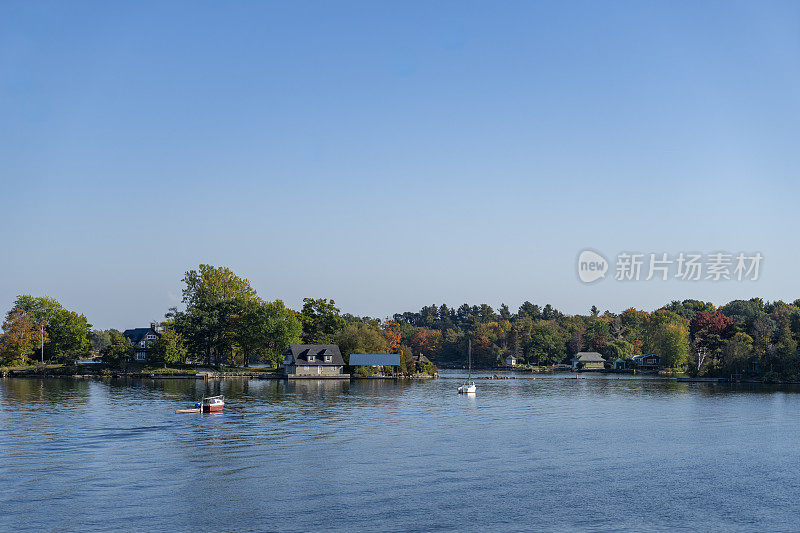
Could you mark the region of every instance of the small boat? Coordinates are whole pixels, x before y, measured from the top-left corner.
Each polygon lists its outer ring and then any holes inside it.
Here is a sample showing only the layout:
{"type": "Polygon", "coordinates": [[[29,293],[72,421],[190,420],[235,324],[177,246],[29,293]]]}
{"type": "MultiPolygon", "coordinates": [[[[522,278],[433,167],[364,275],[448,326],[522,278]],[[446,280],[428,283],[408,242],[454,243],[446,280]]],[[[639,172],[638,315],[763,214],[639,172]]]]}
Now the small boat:
{"type": "Polygon", "coordinates": [[[468,377],[462,385],[458,387],[458,394],[476,394],[476,386],[474,382],[471,378],[471,340],[469,340],[468,348],[469,370],[468,377]]]}
{"type": "Polygon", "coordinates": [[[224,396],[215,396],[211,397],[204,397],[201,402],[195,404],[194,408],[188,409],[181,409],[175,410],[175,414],[185,414],[205,412],[209,413],[212,412],[221,412],[224,407],[224,396]]]}
{"type": "Polygon", "coordinates": [[[203,398],[201,406],[202,412],[219,412],[223,410],[224,406],[224,397],[220,395],[221,396],[207,397],[203,398]]]}

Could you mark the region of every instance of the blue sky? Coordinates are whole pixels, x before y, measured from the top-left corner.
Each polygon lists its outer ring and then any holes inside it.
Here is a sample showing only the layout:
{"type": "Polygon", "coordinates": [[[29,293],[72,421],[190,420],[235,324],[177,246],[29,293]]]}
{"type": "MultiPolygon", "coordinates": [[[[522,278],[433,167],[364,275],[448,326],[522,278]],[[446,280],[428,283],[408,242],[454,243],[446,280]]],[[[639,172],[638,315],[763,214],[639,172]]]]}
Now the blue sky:
{"type": "Polygon", "coordinates": [[[602,309],[655,308],[673,299],[699,298],[720,304],[735,298],[800,299],[797,277],[800,174],[800,4],[793,2],[4,2],[0,7],[0,204],[4,222],[0,260],[0,308],[8,309],[17,293],[47,294],[84,313],[97,327],[133,327],[160,317],[179,297],[182,272],[203,263],[228,266],[250,280],[261,296],[299,307],[303,297],[329,297],[352,314],[384,316],[434,303],[550,303],[569,313],[585,313],[592,304],[602,309]],[[760,251],[765,257],[757,282],[578,282],[575,259],[584,247],[604,252],[760,251]]]}

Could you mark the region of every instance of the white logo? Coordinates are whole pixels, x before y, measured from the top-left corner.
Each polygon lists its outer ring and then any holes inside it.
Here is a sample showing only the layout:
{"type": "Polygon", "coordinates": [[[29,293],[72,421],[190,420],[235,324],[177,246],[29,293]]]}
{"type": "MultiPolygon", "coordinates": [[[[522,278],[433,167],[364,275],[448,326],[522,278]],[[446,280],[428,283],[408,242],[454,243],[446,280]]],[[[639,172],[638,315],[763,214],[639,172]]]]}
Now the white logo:
{"type": "Polygon", "coordinates": [[[601,255],[591,250],[583,250],[578,257],[578,275],[580,280],[585,283],[591,283],[603,278],[609,268],[608,261],[601,255]]]}

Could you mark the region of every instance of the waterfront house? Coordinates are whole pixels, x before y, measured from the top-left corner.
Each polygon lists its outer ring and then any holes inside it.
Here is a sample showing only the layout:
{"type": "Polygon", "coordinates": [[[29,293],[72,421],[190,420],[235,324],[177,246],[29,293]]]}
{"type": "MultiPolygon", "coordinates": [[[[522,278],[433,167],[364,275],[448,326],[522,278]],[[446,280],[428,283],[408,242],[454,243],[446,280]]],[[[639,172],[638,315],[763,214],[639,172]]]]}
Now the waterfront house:
{"type": "Polygon", "coordinates": [[[421,353],[418,355],[413,355],[411,356],[414,363],[418,364],[416,365],[421,365],[426,363],[431,364],[433,363],[426,357],[421,353]]]}
{"type": "Polygon", "coordinates": [[[636,355],[632,357],[632,361],[641,369],[658,369],[660,365],[660,356],[656,354],[642,354],[640,355],[636,355]]]}
{"type": "Polygon", "coordinates": [[[507,366],[516,366],[517,362],[518,362],[517,358],[513,355],[509,355],[505,358],[505,362],[507,366]]]}
{"type": "Polygon", "coordinates": [[[424,372],[426,367],[433,366],[433,363],[426,357],[421,353],[418,355],[412,355],[411,357],[414,364],[414,372],[424,372]]]}
{"type": "Polygon", "coordinates": [[[626,360],[621,358],[618,358],[613,361],[613,369],[616,370],[622,370],[626,369],[626,365],[627,361],[626,360]]]}
{"type": "Polygon", "coordinates": [[[161,333],[157,331],[157,324],[151,323],[149,328],[137,328],[125,330],[122,335],[130,341],[134,349],[134,355],[133,360],[140,362],[146,361],[154,343],[160,338],[161,333]]]}
{"type": "Polygon", "coordinates": [[[291,344],[284,352],[284,371],[288,378],[334,377],[349,378],[349,374],[343,374],[344,362],[338,346],[330,344],[323,345],[291,344]]]}
{"type": "Polygon", "coordinates": [[[605,367],[605,360],[598,352],[578,352],[571,360],[573,370],[603,370],[605,367]]]}

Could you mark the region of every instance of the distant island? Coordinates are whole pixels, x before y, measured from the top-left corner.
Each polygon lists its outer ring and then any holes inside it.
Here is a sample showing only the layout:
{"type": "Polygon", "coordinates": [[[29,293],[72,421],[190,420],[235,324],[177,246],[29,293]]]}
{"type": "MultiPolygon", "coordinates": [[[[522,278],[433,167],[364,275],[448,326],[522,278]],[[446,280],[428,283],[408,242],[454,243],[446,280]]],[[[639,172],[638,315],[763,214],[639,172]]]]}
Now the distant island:
{"type": "MultiPolygon", "coordinates": [[[[67,365],[90,358],[101,360],[109,368],[189,368],[197,366],[240,369],[257,362],[274,370],[282,365],[289,345],[337,345],[347,365],[349,354],[399,354],[398,374],[434,373],[436,366],[459,367],[466,364],[467,343],[471,340],[474,367],[492,369],[523,364],[537,367],[572,363],[576,354],[596,352],[602,357],[591,364],[608,367],[618,363],[641,361],[643,354],[654,354],[660,368],[701,377],[745,376],[767,382],[800,380],[800,300],[767,302],[759,298],[732,301],[720,307],[698,300],[673,301],[651,312],[630,308],[618,314],[592,307],[587,315],[566,315],[549,304],[543,306],[525,301],[514,314],[504,303],[496,310],[486,304],[449,307],[445,304],[426,306],[416,312],[405,312],[381,319],[343,314],[332,299],[306,297],[301,310],[288,309],[281,300],[268,301],[260,298],[248,281],[225,267],[202,265],[183,274],[182,309],[168,309],[162,322],[123,330],[94,330],[85,316],[46,296],[19,295],[6,315],[0,340],[0,367],[23,368],[44,363],[67,365]]],[[[381,370],[366,366],[355,369],[362,376],[381,370]]]]}

